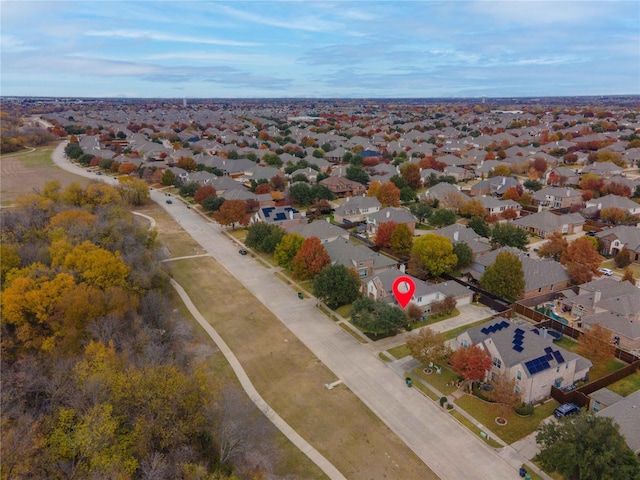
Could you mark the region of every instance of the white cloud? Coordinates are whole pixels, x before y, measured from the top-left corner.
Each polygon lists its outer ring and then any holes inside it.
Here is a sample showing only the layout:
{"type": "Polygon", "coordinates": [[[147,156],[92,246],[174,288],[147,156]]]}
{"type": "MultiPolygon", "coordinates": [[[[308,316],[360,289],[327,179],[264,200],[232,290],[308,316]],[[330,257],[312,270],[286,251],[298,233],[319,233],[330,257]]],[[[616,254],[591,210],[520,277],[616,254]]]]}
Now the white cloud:
{"type": "Polygon", "coordinates": [[[185,43],[191,43],[215,45],[248,47],[249,46],[261,46],[263,43],[255,42],[241,42],[237,41],[220,39],[200,37],[173,35],[168,34],[137,30],[91,30],[84,33],[85,36],[99,37],[137,39],[147,39],[157,41],[161,41],[185,43]]]}

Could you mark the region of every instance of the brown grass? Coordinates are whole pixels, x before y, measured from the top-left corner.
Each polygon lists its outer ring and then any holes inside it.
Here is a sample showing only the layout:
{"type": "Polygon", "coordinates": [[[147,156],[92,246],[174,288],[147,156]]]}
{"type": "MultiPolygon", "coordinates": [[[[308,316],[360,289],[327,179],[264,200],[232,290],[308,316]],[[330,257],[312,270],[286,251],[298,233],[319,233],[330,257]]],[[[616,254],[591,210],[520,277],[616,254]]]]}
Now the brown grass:
{"type": "Polygon", "coordinates": [[[324,386],[337,378],[276,318],[213,259],[201,258],[171,262],[169,266],[174,278],[185,287],[195,304],[233,350],[257,389],[269,404],[308,441],[322,453],[349,479],[391,478],[438,478],[343,384],[329,391],[324,386]],[[225,277],[224,283],[214,280],[225,277]]]}
{"type": "Polygon", "coordinates": [[[0,157],[0,177],[1,205],[9,205],[14,202],[17,197],[41,189],[47,181],[58,180],[63,188],[76,181],[85,187],[90,181],[82,176],[75,175],[59,168],[54,165],[51,159],[51,155],[54,146],[38,147],[34,152],[23,151],[4,155],[0,157]]]}

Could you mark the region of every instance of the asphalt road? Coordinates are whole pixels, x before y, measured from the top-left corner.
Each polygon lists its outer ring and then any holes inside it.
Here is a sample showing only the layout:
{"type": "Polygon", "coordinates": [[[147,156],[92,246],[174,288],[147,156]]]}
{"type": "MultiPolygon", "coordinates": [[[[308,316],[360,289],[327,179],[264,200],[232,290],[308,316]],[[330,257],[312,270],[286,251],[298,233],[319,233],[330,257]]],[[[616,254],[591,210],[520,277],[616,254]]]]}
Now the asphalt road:
{"type": "MultiPolygon", "coordinates": [[[[520,459],[516,456],[508,456],[509,462],[458,423],[444,410],[423,396],[418,390],[411,388],[375,355],[356,341],[315,308],[315,299],[300,300],[292,289],[279,281],[250,257],[237,254],[239,247],[222,232],[220,225],[209,223],[178,200],[166,205],[166,194],[152,189],[151,198],[165,209],[192,237],[270,310],[342,381],[443,480],[458,480],[472,478],[499,480],[517,478],[520,459]]],[[[64,147],[63,143],[55,149],[53,156],[54,163],[67,170],[83,176],[109,181],[68,162],[63,155],[64,147]]]]}

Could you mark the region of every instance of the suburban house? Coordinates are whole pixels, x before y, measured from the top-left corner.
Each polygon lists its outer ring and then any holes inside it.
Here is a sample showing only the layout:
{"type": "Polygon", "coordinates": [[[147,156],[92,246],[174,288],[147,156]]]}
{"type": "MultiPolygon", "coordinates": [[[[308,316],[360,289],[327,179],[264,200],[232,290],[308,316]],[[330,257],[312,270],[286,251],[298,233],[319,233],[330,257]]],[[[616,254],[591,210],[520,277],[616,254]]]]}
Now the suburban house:
{"type": "Polygon", "coordinates": [[[548,210],[544,210],[539,212],[516,219],[512,223],[532,234],[545,239],[555,232],[562,234],[570,234],[582,229],[585,223],[585,219],[581,215],[576,213],[572,214],[556,215],[548,210]]]}
{"type": "Polygon", "coordinates": [[[472,300],[472,291],[453,281],[446,282],[435,284],[428,283],[406,274],[399,270],[393,269],[387,269],[376,274],[368,279],[365,286],[366,291],[366,295],[375,300],[382,300],[394,305],[398,305],[392,289],[394,281],[401,276],[407,276],[412,279],[416,287],[410,302],[421,308],[426,316],[431,310],[431,303],[444,300],[448,296],[454,297],[457,306],[470,304],[472,300]]]}
{"type": "Polygon", "coordinates": [[[559,301],[565,310],[570,310],[572,315],[579,319],[578,325],[582,324],[587,330],[591,325],[598,324],[611,332],[611,342],[617,336],[621,347],[632,350],[640,348],[640,289],[628,282],[622,282],[609,278],[600,278],[581,285],[577,295],[570,295],[559,301]]]}
{"type": "Polygon", "coordinates": [[[339,197],[346,197],[362,195],[366,193],[366,188],[363,184],[338,176],[331,176],[318,182],[323,185],[324,185],[330,189],[332,193],[339,197]]]}
{"type": "Polygon", "coordinates": [[[473,279],[479,281],[488,266],[494,264],[498,254],[505,251],[509,251],[518,257],[521,262],[524,275],[525,284],[524,291],[519,299],[534,297],[542,294],[564,290],[570,285],[570,277],[566,270],[560,263],[550,259],[535,259],[528,256],[527,253],[517,249],[508,247],[503,247],[498,249],[476,257],[474,261],[467,271],[467,275],[473,279]]]}
{"type": "Polygon", "coordinates": [[[518,217],[522,209],[521,205],[513,200],[502,200],[496,197],[490,196],[482,196],[477,198],[482,204],[488,216],[489,215],[495,215],[499,216],[503,214],[506,210],[511,210],[515,212],[518,217]]]}
{"type": "Polygon", "coordinates": [[[470,196],[478,196],[494,194],[500,196],[508,189],[522,184],[514,177],[497,176],[479,182],[470,188],[470,196]]]}
{"type": "Polygon", "coordinates": [[[260,207],[251,219],[251,223],[262,222],[278,225],[286,229],[296,225],[307,223],[307,219],[303,217],[301,213],[296,209],[290,206],[286,206],[270,207],[260,207]]]}
{"type": "Polygon", "coordinates": [[[285,227],[289,233],[296,233],[306,238],[312,237],[317,237],[323,245],[340,238],[345,239],[349,239],[349,232],[346,230],[331,224],[329,221],[320,220],[310,223],[306,222],[285,227]]]}
{"type": "Polygon", "coordinates": [[[456,223],[430,232],[448,238],[452,244],[460,243],[464,243],[470,247],[472,251],[472,258],[474,258],[490,251],[491,247],[487,238],[479,236],[474,230],[466,226],[456,223]]]}
{"type": "Polygon", "coordinates": [[[581,174],[594,174],[603,177],[609,177],[615,175],[622,175],[624,168],[619,166],[612,162],[597,162],[586,166],[582,170],[581,174]]]}
{"type": "Polygon", "coordinates": [[[532,201],[534,205],[556,209],[569,208],[574,205],[583,205],[582,192],[570,187],[557,187],[551,186],[542,189],[536,192],[532,196],[532,201]]]}
{"type": "Polygon", "coordinates": [[[626,247],[630,251],[632,263],[640,263],[640,229],[635,226],[620,225],[609,229],[606,229],[596,233],[595,236],[599,240],[602,247],[601,253],[610,256],[614,256],[626,247]]]}
{"type": "Polygon", "coordinates": [[[444,198],[450,194],[456,194],[463,195],[464,200],[468,202],[469,198],[466,194],[461,192],[460,188],[456,186],[446,182],[440,182],[426,190],[420,197],[422,199],[431,200],[436,199],[440,200],[444,198]]]}
{"type": "Polygon", "coordinates": [[[595,198],[586,202],[586,208],[582,211],[587,215],[596,211],[600,211],[605,208],[611,208],[613,207],[621,209],[625,211],[630,215],[640,215],[640,204],[636,203],[628,198],[612,194],[610,194],[599,198],[595,198]]]}
{"type": "Polygon", "coordinates": [[[499,316],[490,322],[468,329],[456,337],[457,348],[467,348],[473,345],[479,345],[492,359],[492,366],[486,377],[489,381],[505,374],[516,382],[515,390],[519,393],[524,403],[534,403],[543,401],[549,398],[552,386],[559,388],[571,386],[579,381],[587,378],[592,364],[589,360],[555,345],[552,338],[545,329],[538,329],[523,321],[510,321],[499,316]]]}
{"type": "Polygon", "coordinates": [[[627,396],[618,398],[619,400],[601,410],[597,411],[596,416],[609,417],[619,426],[621,435],[622,435],[631,451],[640,456],[640,415],[638,411],[640,408],[640,391],[637,391],[627,396]]]}
{"type": "Polygon", "coordinates": [[[554,167],[545,173],[545,181],[547,185],[557,186],[572,185],[578,185],[580,178],[580,174],[575,170],[565,167],[554,167]]]}
{"type": "Polygon", "coordinates": [[[407,209],[398,207],[388,207],[371,214],[366,215],[367,228],[367,232],[372,235],[375,235],[380,224],[387,222],[394,222],[398,224],[403,223],[407,224],[412,234],[414,235],[416,219],[407,209]]]}
{"type": "Polygon", "coordinates": [[[334,210],[334,221],[338,223],[353,222],[360,222],[365,220],[365,216],[380,210],[380,203],[376,197],[356,196],[352,197],[347,197],[343,203],[334,210]]]}
{"type": "Polygon", "coordinates": [[[303,176],[311,183],[316,183],[318,174],[320,172],[310,167],[299,169],[292,172],[289,176],[289,178],[294,178],[299,175],[303,176]]]}
{"type": "Polygon", "coordinates": [[[331,258],[332,265],[340,264],[353,269],[357,272],[360,278],[364,279],[385,270],[391,269],[396,270],[398,265],[397,261],[382,254],[376,252],[363,245],[356,244],[342,237],[336,239],[324,244],[325,249],[331,258]]]}

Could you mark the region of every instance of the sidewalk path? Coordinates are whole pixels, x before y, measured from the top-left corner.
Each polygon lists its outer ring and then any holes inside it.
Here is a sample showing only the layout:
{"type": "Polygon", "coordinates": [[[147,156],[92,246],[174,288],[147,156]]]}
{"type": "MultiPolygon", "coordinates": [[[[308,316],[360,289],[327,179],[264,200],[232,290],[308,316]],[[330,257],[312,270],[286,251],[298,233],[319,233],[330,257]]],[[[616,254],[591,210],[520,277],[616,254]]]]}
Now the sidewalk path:
{"type": "Polygon", "coordinates": [[[243,388],[253,402],[278,429],[320,468],[329,478],[339,480],[346,479],[331,462],[330,462],[306,441],[268,405],[254,387],[240,363],[224,341],[200,313],[184,289],[174,279],[170,279],[171,284],[180,296],[185,305],[193,316],[216,344],[229,363],[243,388]]]}

